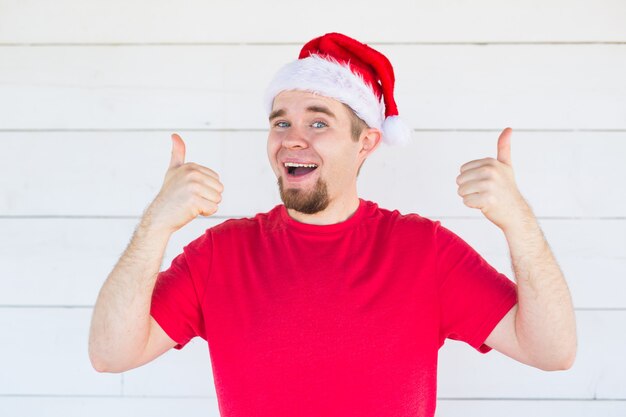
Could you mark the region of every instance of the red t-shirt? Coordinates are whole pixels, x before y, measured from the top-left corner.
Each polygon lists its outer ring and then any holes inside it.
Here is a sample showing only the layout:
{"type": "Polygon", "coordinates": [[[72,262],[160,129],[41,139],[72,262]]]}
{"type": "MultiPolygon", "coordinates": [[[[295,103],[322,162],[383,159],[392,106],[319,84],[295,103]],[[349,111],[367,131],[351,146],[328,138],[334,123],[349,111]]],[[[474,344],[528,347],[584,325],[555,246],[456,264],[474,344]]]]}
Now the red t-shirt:
{"type": "Polygon", "coordinates": [[[436,401],[437,355],[446,338],[462,340],[484,353],[491,349],[483,343],[495,326],[517,301],[516,284],[492,267],[462,239],[436,222],[415,214],[406,215],[380,208],[374,203],[361,200],[357,212],[345,222],[323,226],[300,223],[290,217],[283,204],[253,218],[230,220],[207,230],[204,235],[188,244],[167,270],[160,272],[153,294],[151,314],[180,349],[195,335],[207,339],[221,417],[336,417],[434,416],[436,401]]]}

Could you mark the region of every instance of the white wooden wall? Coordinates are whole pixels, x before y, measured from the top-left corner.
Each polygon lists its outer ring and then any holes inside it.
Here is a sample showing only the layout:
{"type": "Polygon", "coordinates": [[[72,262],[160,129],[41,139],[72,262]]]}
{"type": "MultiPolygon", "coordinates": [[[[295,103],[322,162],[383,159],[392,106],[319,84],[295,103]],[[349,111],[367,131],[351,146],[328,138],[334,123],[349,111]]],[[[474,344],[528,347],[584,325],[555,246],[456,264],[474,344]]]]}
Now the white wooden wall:
{"type": "Polygon", "coordinates": [[[121,374],[98,374],[91,368],[87,354],[88,325],[97,292],[127,244],[141,213],[158,191],[170,157],[170,132],[179,132],[187,144],[187,159],[217,169],[227,190],[217,216],[195,220],[173,236],[164,259],[163,270],[191,239],[222,220],[268,210],[280,201],[265,152],[266,123],[261,102],[261,92],[278,66],[295,58],[303,42],[329,31],[344,32],[385,52],[396,67],[399,112],[414,128],[414,143],[401,151],[383,146],[366,164],[360,178],[360,194],[384,206],[437,219],[467,240],[499,270],[512,277],[506,242],[501,232],[478,212],[463,205],[454,183],[460,164],[496,154],[497,133],[506,126],[513,126],[512,157],[518,185],[534,210],[571,287],[577,312],[580,351],[575,366],[567,372],[548,373],[521,365],[495,352],[482,356],[463,344],[449,341],[441,351],[438,416],[626,416],[626,2],[622,0],[472,0],[374,2],[323,0],[301,3],[290,0],[243,1],[152,1],[0,0],[0,416],[9,416],[215,416],[219,415],[206,345],[198,338],[181,352],[171,351],[147,366],[121,374]]]}

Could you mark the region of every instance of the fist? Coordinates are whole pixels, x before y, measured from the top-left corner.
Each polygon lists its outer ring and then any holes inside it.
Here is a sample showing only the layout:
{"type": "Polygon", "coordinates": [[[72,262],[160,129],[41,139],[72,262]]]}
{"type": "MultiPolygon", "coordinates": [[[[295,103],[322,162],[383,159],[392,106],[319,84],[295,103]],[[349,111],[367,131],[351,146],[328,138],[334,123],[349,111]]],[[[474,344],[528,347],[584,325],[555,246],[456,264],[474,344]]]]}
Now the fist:
{"type": "Polygon", "coordinates": [[[461,166],[459,176],[455,179],[458,186],[458,193],[463,199],[463,203],[468,207],[480,209],[489,220],[505,231],[529,217],[530,209],[518,188],[514,177],[511,154],[511,128],[505,128],[498,139],[498,145],[497,160],[490,157],[471,161],[461,166]]]}
{"type": "Polygon", "coordinates": [[[224,188],[217,173],[206,167],[190,162],[185,163],[185,145],[181,137],[177,134],[172,134],[172,151],[169,166],[166,172],[163,184],[158,194],[150,206],[149,210],[155,223],[173,232],[179,229],[199,215],[208,216],[212,215],[216,212],[221,201],[221,195],[224,188]]]}

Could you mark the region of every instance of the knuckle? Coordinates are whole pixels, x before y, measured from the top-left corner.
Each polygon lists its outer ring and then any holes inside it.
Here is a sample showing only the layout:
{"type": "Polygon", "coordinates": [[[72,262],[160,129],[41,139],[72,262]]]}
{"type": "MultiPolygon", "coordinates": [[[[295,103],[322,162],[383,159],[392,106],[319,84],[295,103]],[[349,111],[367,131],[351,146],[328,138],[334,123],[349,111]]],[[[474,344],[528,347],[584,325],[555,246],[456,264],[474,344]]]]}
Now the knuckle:
{"type": "Polygon", "coordinates": [[[213,170],[209,168],[206,169],[219,180],[219,174],[213,170]]]}
{"type": "Polygon", "coordinates": [[[191,180],[197,181],[201,180],[202,174],[197,170],[189,170],[187,174],[187,178],[191,180]]]}
{"type": "Polygon", "coordinates": [[[209,215],[213,213],[213,208],[209,203],[208,205],[206,200],[205,200],[200,204],[202,204],[200,207],[200,211],[206,215],[209,215]]]}
{"type": "Polygon", "coordinates": [[[187,188],[190,193],[195,196],[199,194],[201,190],[200,184],[198,182],[194,181],[191,181],[187,183],[187,188]]]}
{"type": "Polygon", "coordinates": [[[211,202],[209,202],[205,207],[205,211],[206,215],[210,215],[214,214],[217,210],[217,205],[211,202]]]}
{"type": "Polygon", "coordinates": [[[197,212],[201,215],[205,216],[209,216],[217,211],[217,205],[213,202],[199,196],[194,197],[195,205],[197,212]]]}
{"type": "Polygon", "coordinates": [[[484,174],[485,175],[489,177],[493,176],[495,172],[495,167],[491,165],[486,165],[481,169],[484,174]]]}

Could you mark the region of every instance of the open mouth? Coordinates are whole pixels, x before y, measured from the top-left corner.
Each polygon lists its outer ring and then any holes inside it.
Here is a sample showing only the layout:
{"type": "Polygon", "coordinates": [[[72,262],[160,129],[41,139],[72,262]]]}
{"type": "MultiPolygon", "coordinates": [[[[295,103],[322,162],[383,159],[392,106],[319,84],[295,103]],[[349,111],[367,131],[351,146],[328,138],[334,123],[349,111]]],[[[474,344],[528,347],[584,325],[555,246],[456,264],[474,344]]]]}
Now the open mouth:
{"type": "Polygon", "coordinates": [[[288,175],[298,177],[306,175],[312,172],[317,168],[317,164],[307,164],[299,163],[287,162],[283,164],[287,170],[288,175]]]}

